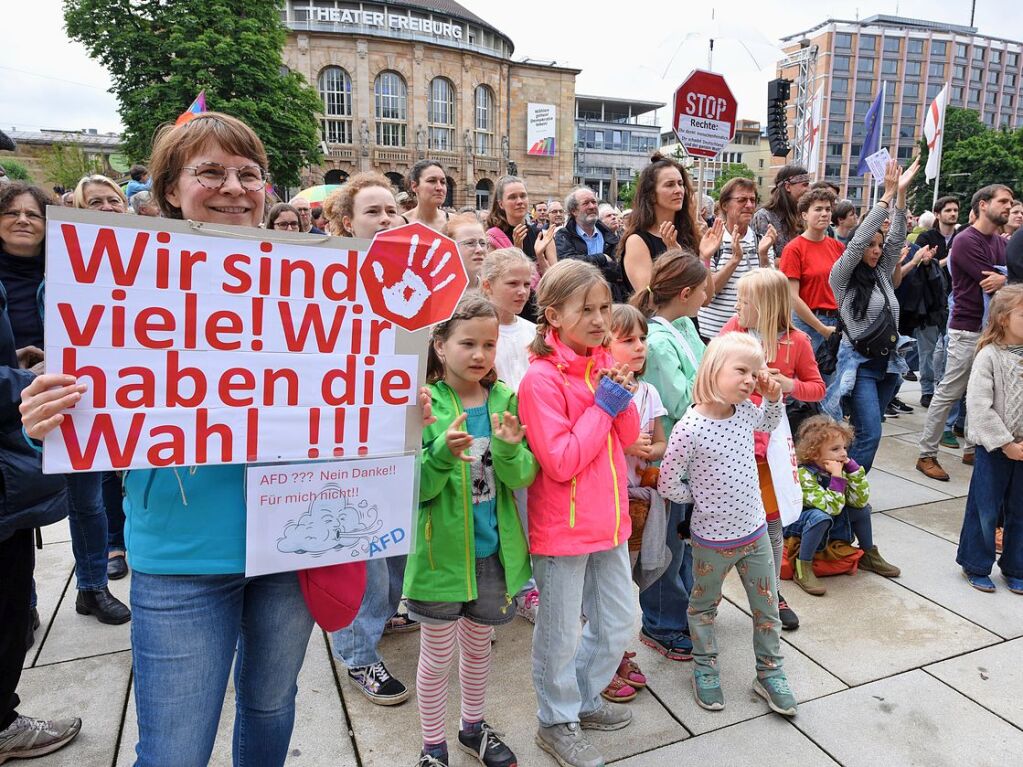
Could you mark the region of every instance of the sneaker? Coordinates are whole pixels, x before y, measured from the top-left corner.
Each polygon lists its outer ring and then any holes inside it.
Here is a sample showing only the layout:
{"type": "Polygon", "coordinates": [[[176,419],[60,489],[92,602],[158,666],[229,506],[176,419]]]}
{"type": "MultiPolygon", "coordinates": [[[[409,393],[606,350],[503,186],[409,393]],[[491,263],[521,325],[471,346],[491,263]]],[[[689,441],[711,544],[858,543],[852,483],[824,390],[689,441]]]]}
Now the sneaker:
{"type": "Polygon", "coordinates": [[[641,689],[647,687],[647,679],[640,669],[634,659],[637,653],[633,652],[625,652],[622,661],[617,670],[617,675],[621,677],[631,686],[637,689],[641,689]]]}
{"type": "Polygon", "coordinates": [[[953,449],[959,449],[961,446],[955,434],[951,431],[945,430],[942,434],[940,441],[941,446],[953,449]]]}
{"type": "Polygon", "coordinates": [[[901,572],[899,568],[887,562],[879,553],[877,546],[873,546],[868,550],[862,550],[865,552],[858,562],[859,569],[870,571],[882,576],[892,578],[900,576],[901,572]]]}
{"type": "Polygon", "coordinates": [[[986,593],[992,593],[996,591],[996,587],[990,576],[976,574],[963,570],[962,572],[964,577],[973,588],[986,593]]]}
{"type": "Polygon", "coordinates": [[[920,406],[926,409],[930,406],[933,396],[932,394],[923,394],[920,398],[920,406]]]}
{"type": "Polygon", "coordinates": [[[601,701],[600,707],[587,715],[580,714],[579,726],[583,729],[610,731],[622,729],[626,727],[632,722],[633,716],[631,711],[626,707],[605,701],[601,701]]]}
{"type": "Polygon", "coordinates": [[[918,376],[912,369],[903,375],[904,380],[914,382],[919,380],[918,376]]]}
{"type": "Polygon", "coordinates": [[[779,616],[781,621],[783,630],[790,631],[798,629],[800,624],[798,617],[788,604],[779,591],[778,598],[779,616]]]}
{"type": "Polygon", "coordinates": [[[797,709],[797,702],[790,688],[785,676],[773,676],[762,679],[758,677],[754,680],[753,690],[767,701],[771,709],[777,713],[787,716],[795,716],[797,709]]]}
{"type": "Polygon", "coordinates": [[[24,759],[42,756],[58,750],[72,741],[80,731],[82,722],[80,718],[50,720],[36,719],[18,715],[15,721],[0,733],[0,763],[13,759],[24,759]]]}
{"type": "MultiPolygon", "coordinates": [[[[900,412],[908,414],[914,412],[914,408],[908,405],[897,397],[892,399],[891,406],[900,412]]],[[[912,379],[906,379],[909,380],[914,380],[912,379]]]]}
{"type": "Polygon", "coordinates": [[[822,584],[813,571],[813,563],[796,559],[793,576],[793,582],[801,588],[807,593],[816,596],[823,596],[826,592],[826,587],[822,584]]]}
{"type": "Polygon", "coordinates": [[[460,730],[458,736],[458,742],[459,748],[475,757],[479,762],[487,767],[516,767],[517,759],[515,755],[507,745],[502,741],[499,733],[492,729],[490,725],[483,720],[478,726],[460,730]]]}
{"type": "Polygon", "coordinates": [[[540,597],[538,590],[534,589],[521,595],[516,598],[516,611],[518,615],[530,623],[535,625],[539,604],[540,597]]]}
{"type": "Polygon", "coordinates": [[[694,672],[692,679],[692,684],[696,701],[701,708],[715,711],[724,709],[724,698],[720,682],[720,678],[717,674],[709,673],[694,672]]]}
{"type": "Polygon", "coordinates": [[[673,641],[662,641],[648,634],[645,629],[641,629],[639,637],[642,644],[656,651],[670,660],[677,661],[692,661],[692,641],[683,635],[673,641]]]}
{"type": "Polygon", "coordinates": [[[1023,595],[1023,578],[1015,578],[1002,574],[1005,580],[1008,588],[1012,593],[1023,595]]]}
{"type": "Polygon", "coordinates": [[[579,723],[572,722],[548,727],[540,726],[535,737],[536,744],[555,759],[563,767],[604,767],[605,762],[601,754],[582,734],[579,723]]]}
{"type": "Polygon", "coordinates": [[[402,633],[420,630],[420,623],[405,613],[397,613],[387,620],[383,632],[384,635],[395,633],[402,633]]]}
{"type": "Polygon", "coordinates": [[[634,700],[637,696],[637,689],[632,686],[624,679],[616,673],[613,677],[610,684],[601,692],[601,697],[613,703],[626,703],[634,700]]]}
{"type": "Polygon", "coordinates": [[[884,415],[890,418],[898,418],[900,414],[893,403],[888,405],[885,411],[884,415]]]}
{"type": "Polygon", "coordinates": [[[939,463],[935,457],[919,457],[916,463],[916,469],[929,478],[940,481],[949,481],[949,476],[939,463]]]}
{"type": "Polygon", "coordinates": [[[382,661],[369,666],[349,668],[348,675],[365,695],[375,704],[386,706],[397,705],[407,700],[410,694],[408,688],[389,673],[382,661]]]}
{"type": "Polygon", "coordinates": [[[975,455],[974,451],[970,450],[963,453],[961,461],[964,465],[974,466],[975,455]]]}
{"type": "Polygon", "coordinates": [[[1003,553],[1003,528],[998,526],[995,530],[995,549],[997,555],[1003,553]]]}
{"type": "Polygon", "coordinates": [[[416,767],[449,767],[449,762],[447,756],[440,756],[428,753],[424,749],[421,754],[417,762],[416,767]]]}

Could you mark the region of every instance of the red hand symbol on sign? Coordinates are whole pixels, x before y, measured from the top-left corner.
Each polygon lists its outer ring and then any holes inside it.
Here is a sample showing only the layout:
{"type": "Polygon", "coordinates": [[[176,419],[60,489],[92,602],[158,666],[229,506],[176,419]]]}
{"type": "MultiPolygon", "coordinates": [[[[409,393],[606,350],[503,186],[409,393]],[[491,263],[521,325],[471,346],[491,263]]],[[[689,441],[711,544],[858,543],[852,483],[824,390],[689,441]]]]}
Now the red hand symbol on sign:
{"type": "Polygon", "coordinates": [[[360,274],[374,312],[408,330],[417,330],[449,318],[468,282],[455,242],[418,222],[380,233],[375,237],[360,274]]]}

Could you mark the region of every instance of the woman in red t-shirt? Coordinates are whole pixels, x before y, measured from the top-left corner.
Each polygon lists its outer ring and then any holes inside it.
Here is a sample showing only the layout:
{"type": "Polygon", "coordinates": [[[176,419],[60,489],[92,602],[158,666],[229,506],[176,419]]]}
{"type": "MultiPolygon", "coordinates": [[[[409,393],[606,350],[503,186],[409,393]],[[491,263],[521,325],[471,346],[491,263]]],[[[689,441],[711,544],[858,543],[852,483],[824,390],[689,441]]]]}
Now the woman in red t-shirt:
{"type": "Polygon", "coordinates": [[[832,267],[844,250],[844,246],[835,239],[827,236],[835,196],[829,189],[815,188],[804,193],[797,204],[797,209],[804,223],[804,231],[786,244],[778,268],[788,277],[795,314],[793,324],[808,335],[815,353],[834,330],[838,320],[837,304],[828,280],[832,267]]]}
{"type": "MultiPolygon", "coordinates": [[[[736,331],[749,333],[759,339],[763,346],[768,368],[779,383],[789,402],[819,402],[825,396],[825,384],[819,372],[809,337],[792,325],[792,302],[786,277],[774,269],[760,269],[746,274],[738,281],[736,307],[737,314],[723,328],[721,333],[736,331]]],[[[780,576],[783,535],[779,509],[767,460],[768,433],[755,432],[755,453],[770,539],[774,550],[777,580],[780,576]]],[[[778,592],[779,611],[784,629],[798,628],[798,618],[778,592]]],[[[790,421],[794,434],[798,427],[790,414],[790,421]]]]}

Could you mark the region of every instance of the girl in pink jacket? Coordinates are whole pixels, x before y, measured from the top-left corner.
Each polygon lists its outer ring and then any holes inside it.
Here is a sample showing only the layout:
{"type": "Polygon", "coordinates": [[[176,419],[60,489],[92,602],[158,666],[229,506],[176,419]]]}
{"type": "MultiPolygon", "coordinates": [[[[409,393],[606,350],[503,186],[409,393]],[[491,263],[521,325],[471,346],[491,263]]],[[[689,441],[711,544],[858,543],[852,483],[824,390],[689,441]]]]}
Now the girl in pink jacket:
{"type": "Polygon", "coordinates": [[[611,292],[597,268],[579,260],[565,260],[548,269],[537,288],[537,337],[530,347],[532,362],[519,387],[519,411],[540,470],[528,494],[529,539],[534,573],[541,596],[532,649],[534,683],[539,703],[537,744],[564,764],[600,763],[600,753],[581,736],[581,729],[615,730],[629,725],[632,714],[623,706],[605,701],[600,694],[615,674],[633,626],[634,605],[627,542],[631,532],[624,447],[633,444],[639,436],[639,415],[631,399],[636,383],[627,365],[616,365],[605,346],[610,328],[611,292]]]}

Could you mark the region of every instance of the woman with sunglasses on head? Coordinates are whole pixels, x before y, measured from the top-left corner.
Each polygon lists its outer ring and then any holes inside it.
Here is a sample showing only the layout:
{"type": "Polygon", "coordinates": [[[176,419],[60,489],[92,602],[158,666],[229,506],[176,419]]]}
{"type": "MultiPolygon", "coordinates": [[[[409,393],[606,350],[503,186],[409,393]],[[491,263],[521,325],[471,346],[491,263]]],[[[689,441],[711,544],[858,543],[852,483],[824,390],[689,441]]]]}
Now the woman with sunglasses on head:
{"type": "MultiPolygon", "coordinates": [[[[250,578],[245,577],[245,519],[244,464],[133,470],[125,478],[125,507],[130,548],[134,690],[138,719],[137,766],[170,765],[198,767],[210,761],[231,668],[235,670],[236,706],[233,747],[235,765],[282,765],[286,759],[295,716],[296,682],[313,624],[294,571],[250,578]]],[[[257,228],[263,219],[267,157],[262,142],[248,126],[233,117],[210,111],[178,126],[164,126],[156,136],[149,167],[153,178],[152,193],[167,217],[211,224],[257,228]]],[[[23,425],[30,438],[39,439],[60,425],[63,411],[79,399],[86,386],[65,375],[51,374],[38,377],[22,394],[23,425]]]]}
{"type": "Polygon", "coordinates": [[[299,211],[291,205],[287,203],[276,203],[269,211],[266,217],[265,228],[269,230],[300,232],[302,224],[299,211]]]}
{"type": "Polygon", "coordinates": [[[758,236],[765,237],[769,226],[773,226],[777,234],[773,249],[775,257],[779,258],[786,245],[802,231],[802,223],[797,210],[797,204],[800,198],[810,187],[810,177],[805,167],[793,163],[780,167],[777,172],[769,201],[755,213],[750,224],[758,236]]]}

